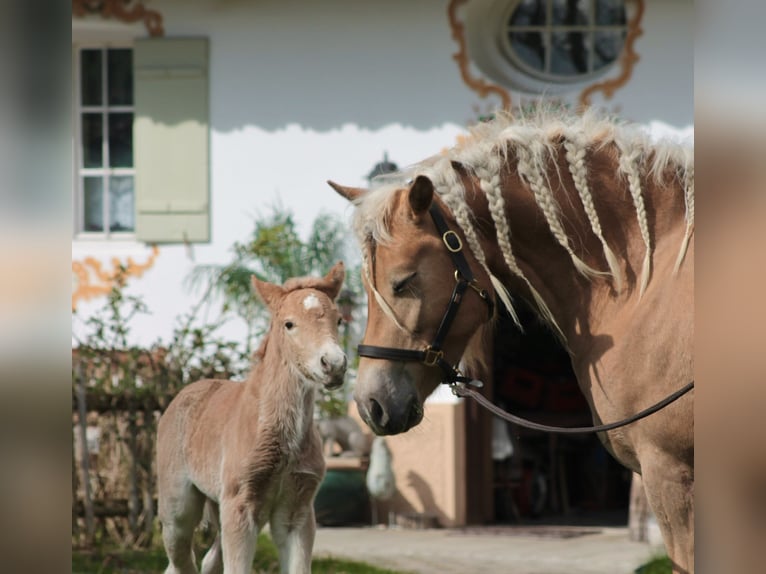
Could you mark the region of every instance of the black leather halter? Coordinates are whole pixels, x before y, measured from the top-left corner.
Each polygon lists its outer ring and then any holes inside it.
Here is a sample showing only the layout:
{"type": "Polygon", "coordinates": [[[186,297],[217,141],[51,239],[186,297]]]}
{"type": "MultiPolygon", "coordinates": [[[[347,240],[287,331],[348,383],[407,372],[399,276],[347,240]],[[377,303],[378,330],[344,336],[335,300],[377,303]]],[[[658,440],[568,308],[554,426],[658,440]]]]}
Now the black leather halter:
{"type": "Polygon", "coordinates": [[[494,312],[494,303],[488,291],[479,287],[463,253],[463,244],[457,233],[449,228],[437,204],[432,202],[429,212],[454,264],[456,283],[449,303],[432,343],[423,350],[412,350],[359,344],[358,349],[359,356],[368,358],[410,362],[419,362],[431,367],[440,367],[445,379],[441,382],[446,384],[463,383],[477,383],[468,377],[464,376],[444,358],[442,346],[452,323],[457,313],[464,294],[469,287],[475,291],[487,305],[490,319],[494,312]]]}

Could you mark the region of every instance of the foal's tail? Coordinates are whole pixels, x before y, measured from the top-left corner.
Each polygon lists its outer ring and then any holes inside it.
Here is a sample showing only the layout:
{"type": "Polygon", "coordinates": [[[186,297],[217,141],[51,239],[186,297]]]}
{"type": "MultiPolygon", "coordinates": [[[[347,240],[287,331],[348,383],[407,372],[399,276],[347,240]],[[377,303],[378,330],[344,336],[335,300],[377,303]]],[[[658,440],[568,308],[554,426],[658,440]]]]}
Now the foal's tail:
{"type": "Polygon", "coordinates": [[[208,529],[211,534],[215,533],[215,538],[212,545],[204,557],[201,566],[201,574],[218,574],[223,572],[223,560],[221,542],[219,511],[218,504],[208,498],[204,504],[202,523],[203,528],[208,529]]]}
{"type": "Polygon", "coordinates": [[[202,528],[206,530],[210,530],[211,533],[220,532],[219,509],[218,504],[211,499],[207,498],[205,502],[201,524],[202,528]]]}

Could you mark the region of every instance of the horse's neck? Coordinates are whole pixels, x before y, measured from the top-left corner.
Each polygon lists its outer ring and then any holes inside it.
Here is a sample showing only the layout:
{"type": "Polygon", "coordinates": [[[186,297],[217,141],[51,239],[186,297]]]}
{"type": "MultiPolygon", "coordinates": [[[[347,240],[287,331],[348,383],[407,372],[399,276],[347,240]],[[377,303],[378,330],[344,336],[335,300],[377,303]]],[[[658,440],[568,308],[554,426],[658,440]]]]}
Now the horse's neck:
{"type": "MultiPolygon", "coordinates": [[[[622,305],[639,293],[646,248],[628,178],[620,172],[619,154],[604,149],[598,157],[591,158],[588,171],[580,175],[586,178],[593,203],[589,214],[573,178],[564,151],[558,150],[557,164],[532,182],[522,178],[516,166],[510,165],[501,175],[502,209],[483,194],[466,193],[466,198],[478,224],[478,233],[490,272],[501,280],[512,293],[521,293],[539,310],[541,299],[567,340],[586,331],[595,312],[605,306],[622,305]],[[608,274],[611,267],[616,270],[624,283],[618,293],[615,280],[608,274]],[[595,233],[592,219],[594,208],[597,215],[600,237],[595,233]],[[613,254],[611,266],[607,258],[607,250],[613,254]]],[[[660,242],[672,235],[675,241],[684,234],[684,190],[662,190],[645,175],[640,179],[641,195],[652,235],[650,239],[652,251],[656,252],[660,242]]]]}
{"type": "Polygon", "coordinates": [[[252,415],[257,418],[257,423],[260,430],[283,442],[290,451],[298,451],[307,433],[311,431],[315,394],[314,387],[289,365],[282,354],[273,348],[267,351],[253,368],[246,383],[249,396],[255,398],[248,408],[253,410],[252,415]]]}

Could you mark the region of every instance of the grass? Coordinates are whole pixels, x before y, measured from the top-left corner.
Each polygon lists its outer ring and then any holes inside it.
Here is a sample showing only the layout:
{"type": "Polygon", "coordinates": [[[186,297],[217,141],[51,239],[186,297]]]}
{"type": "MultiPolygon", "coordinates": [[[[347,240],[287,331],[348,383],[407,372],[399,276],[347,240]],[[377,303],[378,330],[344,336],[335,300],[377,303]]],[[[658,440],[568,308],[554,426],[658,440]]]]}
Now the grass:
{"type": "MultiPolygon", "coordinates": [[[[125,550],[117,548],[106,548],[93,551],[72,551],[72,574],[161,574],[167,566],[167,558],[163,549],[160,547],[143,550],[125,550]]],[[[406,574],[401,572],[376,567],[365,563],[334,558],[315,558],[312,563],[312,574],[406,574]]],[[[257,574],[277,574],[279,570],[277,550],[270,538],[265,534],[260,534],[258,541],[254,569],[257,574]]],[[[200,559],[203,552],[197,552],[200,559]]]]}
{"type": "Polygon", "coordinates": [[[635,574],[671,574],[672,568],[670,559],[665,554],[660,556],[656,556],[647,563],[641,566],[635,570],[635,574]]]}

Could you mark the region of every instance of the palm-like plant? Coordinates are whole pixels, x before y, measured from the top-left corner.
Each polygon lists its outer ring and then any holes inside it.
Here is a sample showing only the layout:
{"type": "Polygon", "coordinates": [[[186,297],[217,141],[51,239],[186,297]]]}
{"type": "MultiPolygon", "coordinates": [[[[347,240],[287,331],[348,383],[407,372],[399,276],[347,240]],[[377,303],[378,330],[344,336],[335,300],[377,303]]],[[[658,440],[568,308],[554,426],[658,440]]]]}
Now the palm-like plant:
{"type": "MultiPolygon", "coordinates": [[[[280,206],[273,206],[270,213],[255,220],[254,229],[246,241],[234,243],[232,250],[234,256],[230,262],[222,265],[197,265],[186,280],[193,289],[202,286],[221,298],[223,312],[233,312],[244,320],[247,326],[246,353],[251,351],[254,337],[261,335],[265,331],[267,314],[261,302],[253,295],[250,277],[254,274],[263,280],[280,284],[291,277],[325,273],[337,261],[343,259],[347,236],[346,228],[339,217],[329,214],[321,214],[314,220],[307,240],[301,240],[292,212],[280,206]]],[[[359,268],[347,265],[346,288],[355,293],[361,293],[359,268]]]]}

